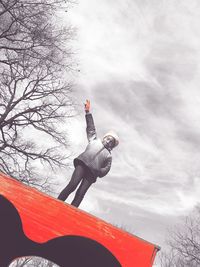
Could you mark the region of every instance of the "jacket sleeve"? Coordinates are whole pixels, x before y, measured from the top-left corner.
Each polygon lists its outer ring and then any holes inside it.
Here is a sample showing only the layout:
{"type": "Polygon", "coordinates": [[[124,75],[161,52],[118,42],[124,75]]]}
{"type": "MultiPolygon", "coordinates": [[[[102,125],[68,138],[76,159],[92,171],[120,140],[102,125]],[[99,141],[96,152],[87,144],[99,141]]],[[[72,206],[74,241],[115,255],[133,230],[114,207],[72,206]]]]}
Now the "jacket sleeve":
{"type": "Polygon", "coordinates": [[[112,162],[112,157],[111,156],[106,159],[106,161],[105,165],[106,163],[105,167],[101,168],[99,172],[99,175],[98,175],[100,178],[106,175],[110,170],[112,162]]]}
{"type": "Polygon", "coordinates": [[[85,116],[86,120],[86,130],[88,142],[90,142],[95,139],[97,138],[96,130],[95,127],[93,118],[92,114],[88,112],[88,114],[87,112],[85,116]]]}

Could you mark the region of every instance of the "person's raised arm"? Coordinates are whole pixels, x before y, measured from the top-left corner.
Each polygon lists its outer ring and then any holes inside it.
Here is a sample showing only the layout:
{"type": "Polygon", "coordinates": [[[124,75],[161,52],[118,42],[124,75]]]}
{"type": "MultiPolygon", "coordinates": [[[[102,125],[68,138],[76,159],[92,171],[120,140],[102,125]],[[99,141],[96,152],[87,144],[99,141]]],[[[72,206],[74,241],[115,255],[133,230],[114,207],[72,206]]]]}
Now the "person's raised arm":
{"type": "Polygon", "coordinates": [[[96,130],[95,127],[93,117],[91,113],[90,112],[90,101],[88,100],[87,99],[85,105],[85,109],[86,115],[85,113],[86,123],[86,130],[88,141],[89,142],[90,142],[95,139],[97,138],[96,130]]]}

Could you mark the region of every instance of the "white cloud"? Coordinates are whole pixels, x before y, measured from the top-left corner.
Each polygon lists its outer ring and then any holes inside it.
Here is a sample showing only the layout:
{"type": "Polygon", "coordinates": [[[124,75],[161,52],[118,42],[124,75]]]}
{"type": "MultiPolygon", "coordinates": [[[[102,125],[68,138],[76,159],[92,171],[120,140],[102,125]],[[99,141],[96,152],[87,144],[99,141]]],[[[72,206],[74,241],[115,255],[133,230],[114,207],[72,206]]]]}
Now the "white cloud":
{"type": "MultiPolygon", "coordinates": [[[[191,209],[198,204],[199,192],[200,132],[200,93],[199,89],[200,77],[200,54],[199,50],[200,40],[200,6],[198,0],[184,1],[173,0],[151,1],[144,0],[106,1],[83,0],[71,11],[70,18],[78,28],[78,38],[76,45],[79,52],[81,72],[76,94],[81,106],[85,98],[90,98],[98,132],[100,136],[110,128],[116,129],[120,137],[120,145],[113,153],[114,158],[113,167],[109,176],[93,186],[98,189],[92,193],[92,201],[98,198],[98,210],[101,209],[101,201],[114,201],[117,205],[122,202],[125,207],[137,207],[143,210],[144,215],[149,209],[155,214],[175,216],[185,214],[191,209]]],[[[72,141],[75,145],[76,152],[86,144],[83,134],[85,129],[83,116],[74,121],[72,135],[72,141]]]]}

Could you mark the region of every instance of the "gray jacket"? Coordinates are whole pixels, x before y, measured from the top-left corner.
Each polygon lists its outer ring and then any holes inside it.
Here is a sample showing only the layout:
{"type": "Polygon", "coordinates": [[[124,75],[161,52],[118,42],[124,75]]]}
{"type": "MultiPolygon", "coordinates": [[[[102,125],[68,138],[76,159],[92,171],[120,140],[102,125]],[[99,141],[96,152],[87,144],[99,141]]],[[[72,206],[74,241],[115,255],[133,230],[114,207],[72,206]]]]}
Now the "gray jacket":
{"type": "Polygon", "coordinates": [[[85,118],[86,116],[86,122],[87,126],[86,131],[88,140],[88,144],[84,152],[79,155],[74,161],[74,163],[75,167],[78,163],[78,161],[79,161],[83,162],[90,170],[94,176],[95,177],[102,177],[106,175],[109,171],[111,167],[112,159],[111,153],[107,148],[106,149],[102,143],[101,139],[97,138],[96,130],[95,127],[92,115],[91,113],[86,113],[85,118]]]}

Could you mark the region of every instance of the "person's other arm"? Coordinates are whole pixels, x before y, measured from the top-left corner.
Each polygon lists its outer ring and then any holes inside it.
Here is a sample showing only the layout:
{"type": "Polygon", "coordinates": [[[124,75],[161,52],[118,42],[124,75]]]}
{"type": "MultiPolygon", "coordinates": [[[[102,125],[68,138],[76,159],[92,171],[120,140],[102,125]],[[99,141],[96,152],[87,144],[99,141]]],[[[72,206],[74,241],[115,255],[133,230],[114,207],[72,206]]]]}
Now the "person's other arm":
{"type": "Polygon", "coordinates": [[[99,172],[99,175],[98,175],[100,178],[106,175],[110,170],[112,162],[112,157],[111,156],[106,159],[105,167],[101,168],[99,172]]]}

